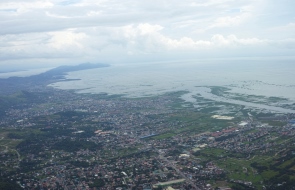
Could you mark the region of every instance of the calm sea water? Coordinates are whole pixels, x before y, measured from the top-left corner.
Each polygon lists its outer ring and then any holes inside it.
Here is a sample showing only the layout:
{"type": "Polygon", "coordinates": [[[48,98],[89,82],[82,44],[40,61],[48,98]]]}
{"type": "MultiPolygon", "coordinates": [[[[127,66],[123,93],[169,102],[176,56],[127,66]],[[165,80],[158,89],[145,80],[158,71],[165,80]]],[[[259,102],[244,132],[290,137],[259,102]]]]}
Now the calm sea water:
{"type": "Polygon", "coordinates": [[[284,97],[295,100],[295,64],[280,62],[282,63],[270,63],[258,61],[249,61],[242,63],[233,61],[229,62],[225,61],[216,63],[208,62],[194,63],[196,62],[159,63],[119,65],[115,65],[108,67],[67,73],[66,79],[81,79],[73,81],[58,82],[50,85],[56,88],[65,89],[74,89],[81,93],[97,93],[120,94],[130,97],[138,97],[155,95],[173,91],[186,90],[191,91],[197,86],[230,86],[233,92],[237,92],[247,94],[284,97]]]}
{"type": "MultiPolygon", "coordinates": [[[[50,86],[61,89],[74,89],[78,93],[97,93],[120,94],[129,97],[142,97],[158,95],[163,93],[184,90],[189,91],[192,95],[203,91],[204,96],[208,95],[208,90],[201,90],[200,86],[223,86],[231,88],[230,92],[251,95],[260,95],[270,97],[277,97],[288,98],[291,102],[295,101],[295,64],[290,63],[290,61],[260,60],[232,60],[214,61],[195,61],[185,62],[163,63],[146,63],[119,65],[113,65],[109,67],[96,69],[71,72],[66,75],[66,79],[81,79],[79,80],[58,82],[50,85],[50,86]]],[[[291,112],[286,109],[285,112],[291,112]]],[[[186,101],[190,101],[189,97],[186,101]]]]}

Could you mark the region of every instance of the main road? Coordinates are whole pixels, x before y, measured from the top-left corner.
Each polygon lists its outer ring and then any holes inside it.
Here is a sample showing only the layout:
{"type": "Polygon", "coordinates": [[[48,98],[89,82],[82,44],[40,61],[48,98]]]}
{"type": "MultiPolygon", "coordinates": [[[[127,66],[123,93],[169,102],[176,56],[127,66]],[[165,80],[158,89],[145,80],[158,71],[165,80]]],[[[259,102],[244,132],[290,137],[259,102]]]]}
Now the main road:
{"type": "Polygon", "coordinates": [[[190,179],[181,171],[170,161],[165,157],[158,151],[159,155],[159,157],[158,158],[163,161],[167,163],[167,165],[171,167],[182,177],[188,182],[186,183],[189,183],[194,189],[199,190],[200,190],[200,188],[196,186],[194,182],[190,179]]]}
{"type": "MultiPolygon", "coordinates": [[[[188,183],[196,190],[201,190],[200,188],[196,186],[194,182],[190,179],[181,171],[170,161],[165,157],[162,154],[160,150],[154,147],[153,147],[156,152],[159,153],[158,159],[163,161],[167,163],[166,164],[174,169],[181,177],[185,179],[187,183],[188,183]]],[[[142,140],[138,138],[138,141],[143,144],[144,144],[146,148],[147,147],[150,146],[147,143],[142,140]]]]}

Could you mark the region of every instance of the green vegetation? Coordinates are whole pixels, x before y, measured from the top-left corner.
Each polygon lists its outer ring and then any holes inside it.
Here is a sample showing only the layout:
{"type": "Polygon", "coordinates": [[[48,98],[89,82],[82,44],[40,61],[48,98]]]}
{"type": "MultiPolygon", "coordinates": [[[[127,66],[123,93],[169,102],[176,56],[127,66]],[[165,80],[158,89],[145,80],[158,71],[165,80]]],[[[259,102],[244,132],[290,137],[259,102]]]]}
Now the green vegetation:
{"type": "Polygon", "coordinates": [[[127,147],[129,148],[125,148],[117,150],[117,153],[118,157],[124,157],[138,152],[138,147],[127,147]]]}
{"type": "Polygon", "coordinates": [[[223,96],[224,93],[226,93],[226,91],[231,90],[229,88],[218,86],[210,86],[211,92],[213,94],[219,96],[223,96]]]}
{"type": "Polygon", "coordinates": [[[169,138],[175,136],[176,134],[171,132],[167,132],[169,133],[166,133],[152,137],[150,138],[152,139],[159,140],[169,138]]]}
{"type": "Polygon", "coordinates": [[[228,127],[232,125],[233,120],[228,121],[224,120],[218,120],[211,117],[213,115],[204,114],[196,112],[188,114],[182,119],[186,121],[187,127],[176,129],[176,132],[180,133],[183,132],[187,132],[187,131],[200,133],[208,131],[214,131],[221,130],[228,127]]]}
{"type": "MultiPolygon", "coordinates": [[[[206,148],[202,150],[195,153],[195,156],[205,162],[213,161],[220,167],[227,171],[227,179],[232,180],[239,180],[252,182],[256,189],[262,189],[261,182],[265,182],[269,183],[274,184],[273,180],[282,177],[291,183],[291,180],[287,179],[292,179],[295,172],[293,169],[295,166],[295,159],[290,150],[286,156],[280,157],[280,155],[274,156],[261,155],[257,154],[251,156],[247,155],[240,155],[236,153],[231,153],[230,151],[226,151],[222,149],[210,148],[206,148]]],[[[232,187],[238,188],[242,184],[234,184],[232,187]]],[[[284,181],[282,180],[275,180],[278,181],[284,181]]]]}
{"type": "MultiPolygon", "coordinates": [[[[71,93],[60,95],[57,101],[47,101],[51,93],[35,93],[23,91],[12,95],[0,98],[0,109],[3,111],[12,106],[17,110],[6,124],[9,128],[3,127],[0,132],[0,146],[2,163],[1,167],[8,179],[16,173],[22,173],[27,179],[49,180],[51,176],[57,175],[53,171],[68,174],[67,180],[76,183],[79,175],[92,188],[99,188],[108,184],[121,186],[123,179],[137,187],[141,184],[142,176],[146,177],[150,180],[167,181],[171,178],[177,178],[181,176],[171,165],[167,165],[165,159],[175,163],[179,170],[187,172],[196,178],[203,180],[217,187],[222,185],[230,186],[234,189],[252,189],[251,185],[247,185],[243,182],[252,182],[255,189],[262,189],[262,185],[273,188],[279,183],[286,182],[285,187],[291,187],[295,178],[294,135],[288,132],[291,128],[286,127],[287,121],[272,113],[256,112],[242,106],[208,100],[196,95],[197,107],[179,98],[184,92],[168,93],[162,96],[143,98],[126,99],[120,95],[111,96],[106,94],[94,95],[73,96],[71,101],[67,102],[67,98],[71,93]],[[254,120],[252,127],[239,128],[238,123],[245,120],[250,121],[248,113],[252,114],[254,120]],[[235,117],[233,120],[222,120],[211,118],[216,114],[235,117]],[[143,140],[139,138],[145,135],[148,131],[156,131],[157,135],[143,140]],[[112,177],[105,177],[96,172],[102,168],[107,171],[104,175],[112,173],[112,177]],[[161,170],[153,179],[147,177],[157,170],[161,170]],[[14,116],[25,109],[23,119],[14,116]],[[259,122],[267,123],[275,127],[261,127],[259,122]],[[189,154],[188,158],[179,158],[179,154],[189,154]],[[95,134],[96,129],[106,133],[95,134]]],[[[212,86],[211,89],[213,94],[224,97],[233,96],[233,99],[260,103],[265,102],[270,103],[287,101],[279,98],[247,95],[231,94],[228,88],[212,86]]],[[[11,185],[3,181],[3,185],[11,185]]]]}
{"type": "Polygon", "coordinates": [[[56,143],[53,145],[53,149],[58,150],[62,150],[68,152],[73,152],[77,151],[81,149],[88,149],[93,151],[100,147],[101,146],[94,143],[95,142],[85,141],[74,141],[69,139],[65,139],[61,141],[56,143]]]}
{"type": "Polygon", "coordinates": [[[96,188],[102,187],[106,184],[105,183],[103,179],[95,179],[92,184],[91,182],[89,185],[90,188],[98,187],[96,188]]]}
{"type": "Polygon", "coordinates": [[[70,161],[69,163],[75,166],[76,167],[89,167],[90,164],[88,162],[82,161],[70,161]]]}
{"type": "Polygon", "coordinates": [[[277,106],[277,104],[280,104],[280,106],[289,109],[295,109],[294,104],[287,104],[285,103],[290,101],[286,98],[276,97],[269,97],[256,95],[252,95],[236,93],[231,93],[229,88],[220,86],[209,86],[210,89],[212,94],[223,97],[229,97],[230,99],[242,101],[247,102],[257,103],[260,104],[273,105],[277,106]]]}
{"type": "Polygon", "coordinates": [[[271,126],[275,126],[282,127],[286,125],[288,123],[286,121],[282,122],[284,121],[280,121],[266,120],[262,120],[263,123],[266,123],[270,125],[271,126]]]}
{"type": "Polygon", "coordinates": [[[3,190],[22,190],[22,188],[16,183],[12,181],[9,181],[5,179],[0,179],[0,189],[3,190]]]}

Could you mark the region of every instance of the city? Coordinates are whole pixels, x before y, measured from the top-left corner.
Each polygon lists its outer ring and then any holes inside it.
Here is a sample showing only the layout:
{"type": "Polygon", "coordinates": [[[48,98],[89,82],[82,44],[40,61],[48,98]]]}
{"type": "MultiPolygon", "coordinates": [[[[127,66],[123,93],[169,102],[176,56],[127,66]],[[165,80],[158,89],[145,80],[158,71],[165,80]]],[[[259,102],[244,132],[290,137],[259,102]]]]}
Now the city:
{"type": "Polygon", "coordinates": [[[247,112],[241,117],[219,116],[215,114],[198,112],[193,108],[181,105],[185,103],[178,97],[184,92],[176,92],[154,97],[129,99],[117,96],[78,94],[67,91],[45,88],[43,92],[30,92],[24,91],[17,96],[31,97],[35,100],[12,106],[5,111],[6,116],[1,118],[1,176],[12,181],[20,187],[26,189],[176,189],[261,189],[278,187],[292,184],[295,163],[294,134],[295,136],[294,114],[272,114],[268,116],[255,116],[247,112]],[[284,179],[283,184],[273,182],[274,177],[284,179]],[[282,171],[288,170],[287,174],[281,175],[282,171]],[[265,158],[270,161],[266,165],[265,158]],[[220,130],[216,131],[216,125],[220,130]]]}

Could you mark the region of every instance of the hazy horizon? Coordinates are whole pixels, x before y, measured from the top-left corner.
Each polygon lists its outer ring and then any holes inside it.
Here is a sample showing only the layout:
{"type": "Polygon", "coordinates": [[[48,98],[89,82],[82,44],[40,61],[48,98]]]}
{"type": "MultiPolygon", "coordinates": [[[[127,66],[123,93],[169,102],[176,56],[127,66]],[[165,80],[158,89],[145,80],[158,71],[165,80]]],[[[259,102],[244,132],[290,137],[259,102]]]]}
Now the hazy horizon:
{"type": "MultiPolygon", "coordinates": [[[[273,96],[279,96],[289,98],[295,100],[295,91],[291,93],[286,91],[276,90],[281,86],[294,90],[294,85],[292,79],[295,66],[289,63],[281,63],[279,64],[266,62],[258,64],[254,62],[252,63],[239,63],[235,64],[228,62],[223,63],[201,62],[197,63],[191,62],[181,62],[167,64],[163,63],[145,64],[113,65],[109,67],[80,71],[70,72],[66,75],[66,79],[80,79],[72,81],[62,81],[49,85],[57,88],[66,89],[73,89],[81,93],[98,93],[121,94],[128,96],[147,96],[164,92],[184,90],[190,90],[196,86],[230,86],[234,84],[238,84],[241,93],[242,85],[247,85],[252,86],[253,94],[267,95],[273,92],[273,96]],[[255,86],[259,83],[268,88],[272,86],[273,90],[268,92],[255,86]],[[242,84],[250,81],[257,84],[242,84]]],[[[244,93],[249,94],[250,91],[244,88],[244,93]]]]}
{"type": "Polygon", "coordinates": [[[18,70],[35,68],[54,67],[62,65],[74,65],[87,62],[92,63],[121,64],[152,62],[166,62],[202,59],[263,58],[289,57],[294,63],[295,35],[295,24],[294,1],[288,0],[279,1],[252,0],[230,1],[226,0],[192,1],[188,0],[182,1],[139,1],[131,0],[122,2],[117,0],[109,1],[75,0],[48,0],[44,1],[32,0],[12,0],[0,2],[0,28],[0,70],[18,70]]]}

